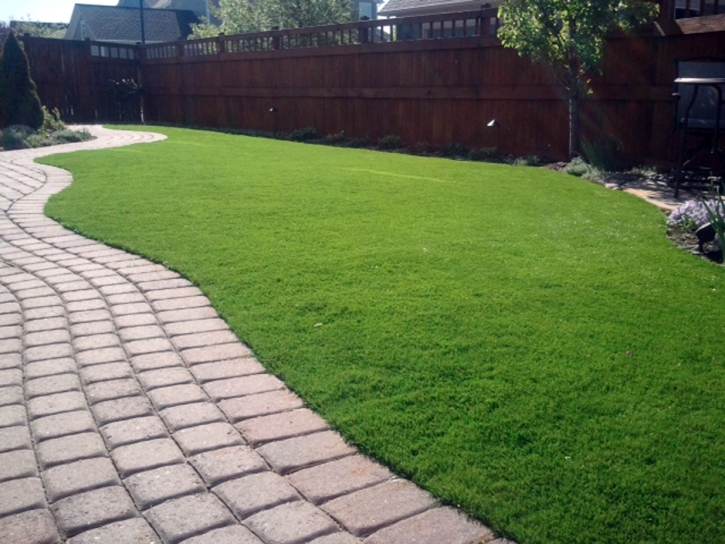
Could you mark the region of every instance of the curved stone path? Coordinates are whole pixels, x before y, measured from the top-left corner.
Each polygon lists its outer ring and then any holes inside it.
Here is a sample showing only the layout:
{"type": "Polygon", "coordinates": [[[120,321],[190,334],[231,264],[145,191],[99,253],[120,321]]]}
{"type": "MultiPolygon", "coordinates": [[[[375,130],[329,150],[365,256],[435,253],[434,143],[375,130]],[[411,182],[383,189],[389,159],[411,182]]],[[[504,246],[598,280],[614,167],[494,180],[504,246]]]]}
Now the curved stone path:
{"type": "Polygon", "coordinates": [[[123,132],[91,127],[98,140],[50,148],[0,153],[0,464],[0,544],[102,543],[317,544],[445,544],[502,543],[489,529],[436,502],[427,493],[356,452],[262,366],[219,317],[205,296],[187,280],[159,265],[73,234],[41,213],[48,198],[71,183],[70,173],[33,163],[34,158],[54,153],[148,143],[164,138],[159,134],[123,132]]]}

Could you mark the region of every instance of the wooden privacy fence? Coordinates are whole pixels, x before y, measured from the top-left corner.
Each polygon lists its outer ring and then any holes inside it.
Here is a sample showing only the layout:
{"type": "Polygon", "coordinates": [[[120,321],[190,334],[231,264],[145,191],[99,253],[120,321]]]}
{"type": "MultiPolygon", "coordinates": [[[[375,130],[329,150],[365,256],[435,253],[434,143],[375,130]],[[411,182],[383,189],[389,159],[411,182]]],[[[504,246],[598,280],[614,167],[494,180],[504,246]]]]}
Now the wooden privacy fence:
{"type": "MultiPolygon", "coordinates": [[[[437,146],[457,142],[470,147],[494,147],[513,155],[535,154],[564,159],[567,151],[568,120],[565,94],[547,70],[519,57],[515,51],[503,48],[495,36],[498,23],[495,9],[454,14],[362,22],[309,29],[280,30],[237,36],[149,45],[137,48],[87,42],[77,45],[76,65],[61,72],[68,78],[64,96],[86,97],[71,106],[77,120],[107,115],[97,96],[107,80],[132,77],[135,69],[143,86],[144,117],[150,122],[267,132],[286,132],[313,126],[321,136],[344,131],[346,136],[376,138],[395,133],[408,145],[423,141],[437,146]],[[83,95],[84,89],[93,89],[96,97],[83,95]]],[[[607,41],[604,75],[592,81],[592,91],[583,108],[583,137],[604,148],[618,149],[624,161],[666,163],[675,160],[672,93],[677,60],[725,57],[725,14],[689,20],[663,20],[647,35],[613,37],[607,41]]],[[[41,97],[47,100],[41,76],[41,97]]],[[[34,75],[46,73],[34,66],[34,75]]]]}

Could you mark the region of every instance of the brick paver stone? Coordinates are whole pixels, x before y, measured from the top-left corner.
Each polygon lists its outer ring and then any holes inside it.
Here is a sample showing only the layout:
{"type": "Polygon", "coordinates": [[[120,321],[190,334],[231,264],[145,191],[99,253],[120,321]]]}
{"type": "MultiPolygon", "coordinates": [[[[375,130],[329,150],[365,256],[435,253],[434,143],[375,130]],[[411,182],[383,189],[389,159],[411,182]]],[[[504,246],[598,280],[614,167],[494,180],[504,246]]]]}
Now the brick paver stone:
{"type": "Polygon", "coordinates": [[[286,388],[280,380],[273,376],[266,374],[260,374],[236,378],[228,379],[209,382],[203,385],[206,392],[213,400],[218,401],[230,398],[277,390],[286,388]]]}
{"type": "Polygon", "coordinates": [[[47,507],[42,484],[39,478],[35,477],[27,478],[7,481],[0,484],[0,516],[5,516],[29,510],[47,507]]]}
{"type": "Polygon", "coordinates": [[[100,428],[101,432],[110,450],[112,450],[120,446],[157,438],[165,438],[169,436],[166,428],[158,417],[154,416],[147,416],[145,417],[136,418],[110,423],[100,428]]]}
{"type": "Polygon", "coordinates": [[[190,384],[183,384],[154,389],[148,392],[148,396],[151,401],[158,410],[178,405],[207,401],[208,398],[202,389],[194,383],[190,384]]]}
{"type": "Polygon", "coordinates": [[[96,432],[88,432],[51,439],[42,442],[36,446],[36,450],[39,464],[43,468],[48,468],[63,463],[67,463],[78,460],[96,457],[104,457],[108,455],[102,439],[96,432]]]}
{"type": "Polygon", "coordinates": [[[17,404],[22,404],[24,397],[23,388],[20,386],[11,386],[9,387],[0,387],[0,406],[12,405],[17,404]]]}
{"type": "Polygon", "coordinates": [[[172,439],[164,438],[146,441],[123,446],[116,448],[111,454],[120,475],[126,477],[138,472],[167,465],[184,463],[184,456],[172,439]]]}
{"type": "Polygon", "coordinates": [[[11,427],[0,428],[0,452],[4,452],[22,449],[30,449],[32,445],[30,434],[27,427],[23,426],[15,426],[11,427]]]}
{"type": "Polygon", "coordinates": [[[329,428],[326,422],[319,416],[308,409],[305,408],[242,421],[235,426],[252,446],[256,446],[273,441],[318,432],[329,428]]]}
{"type": "Polygon", "coordinates": [[[175,544],[193,536],[205,533],[213,529],[235,524],[236,520],[229,511],[216,497],[208,493],[202,493],[165,502],[146,511],[145,516],[165,543],[175,544]]]}
{"type": "MultiPolygon", "coordinates": [[[[169,323],[164,327],[169,336],[173,337],[178,335],[219,330],[227,330],[228,328],[227,324],[221,319],[216,316],[203,319],[196,319],[189,321],[185,321],[169,323]]],[[[158,291],[155,293],[162,293],[162,291],[158,291]]]]}
{"type": "Polygon", "coordinates": [[[93,458],[56,466],[43,472],[42,477],[48,498],[52,502],[74,494],[93,490],[93,489],[121,484],[113,464],[108,458],[93,458]]]}
{"type": "Polygon", "coordinates": [[[114,347],[120,347],[119,337],[114,332],[107,332],[109,333],[104,333],[88,335],[78,337],[73,340],[73,345],[76,352],[114,347]]]}
{"type": "Polygon", "coordinates": [[[68,497],[55,503],[50,507],[57,521],[59,530],[65,537],[70,537],[82,532],[113,522],[136,517],[137,513],[130,498],[127,493],[122,487],[107,487],[68,497]]]}
{"type": "Polygon", "coordinates": [[[244,523],[267,544],[301,544],[306,543],[315,538],[339,531],[338,525],[320,510],[309,503],[302,501],[288,503],[269,510],[264,510],[247,519],[244,523]]]}
{"type": "Polygon", "coordinates": [[[229,480],[268,469],[263,458],[248,446],[235,446],[202,453],[188,459],[209,486],[213,486],[229,480]]]}
{"type": "Polygon", "coordinates": [[[78,410],[86,409],[87,405],[85,397],[82,392],[64,392],[30,399],[27,403],[28,415],[29,419],[33,419],[58,413],[68,412],[78,410]]]}
{"type": "Polygon", "coordinates": [[[159,414],[164,420],[169,430],[173,432],[182,429],[209,423],[225,421],[224,416],[220,410],[212,402],[200,402],[202,403],[187,404],[171,407],[160,411],[159,414]]]}
{"type": "Polygon", "coordinates": [[[367,536],[381,528],[429,509],[436,505],[436,501],[428,494],[410,482],[405,480],[387,482],[340,497],[322,505],[322,508],[356,536],[367,536]]]}
{"type": "Polygon", "coordinates": [[[92,406],[92,410],[100,426],[116,421],[151,415],[153,412],[151,405],[145,397],[127,397],[98,403],[92,406]]]}
{"type": "Polygon", "coordinates": [[[35,455],[33,451],[29,450],[16,450],[3,453],[0,453],[0,483],[7,480],[33,477],[38,476],[35,455]]]}
{"type": "Polygon", "coordinates": [[[360,544],[361,541],[357,538],[346,532],[341,532],[339,533],[335,533],[331,535],[324,536],[314,540],[307,544],[360,544]]]}
{"type": "Polygon", "coordinates": [[[265,372],[264,368],[255,358],[249,357],[247,358],[239,358],[216,362],[196,365],[191,368],[191,371],[200,383],[223,379],[232,378],[261,373],[265,372]]]}
{"type": "Polygon", "coordinates": [[[214,493],[218,495],[239,519],[244,519],[263,509],[268,509],[284,503],[300,500],[301,496],[296,491],[284,478],[271,471],[266,471],[226,482],[214,488],[214,493]]]}
{"type": "Polygon", "coordinates": [[[219,402],[218,404],[229,420],[235,423],[245,419],[278,413],[303,407],[305,405],[300,398],[289,390],[280,390],[228,399],[219,402]]]}
{"type": "Polygon", "coordinates": [[[130,365],[124,362],[117,362],[91,366],[80,369],[79,372],[81,379],[85,385],[103,381],[126,378],[133,376],[133,371],[130,365]]]}
{"type": "Polygon", "coordinates": [[[172,465],[138,473],[129,477],[124,482],[136,505],[141,510],[145,510],[155,505],[170,499],[206,491],[205,486],[196,473],[189,465],[172,465]]]}
{"type": "MultiPolygon", "coordinates": [[[[228,343],[234,343],[239,341],[235,334],[229,330],[220,330],[218,331],[200,332],[174,337],[173,342],[176,347],[181,350],[198,347],[209,346],[228,343]]],[[[163,301],[166,303],[170,301],[163,301]]],[[[155,304],[162,304],[160,302],[155,304]]]]}
{"type": "Polygon", "coordinates": [[[0,357],[0,368],[6,369],[9,368],[17,368],[22,366],[22,357],[20,353],[7,353],[0,357]]]}
{"type": "Polygon", "coordinates": [[[174,438],[187,455],[192,455],[215,449],[220,449],[225,447],[245,444],[237,430],[227,422],[217,422],[184,429],[178,431],[173,434],[174,438]]]}
{"type": "Polygon", "coordinates": [[[134,518],[116,522],[105,526],[87,531],[67,540],[67,544],[161,544],[161,541],[145,519],[141,518],[134,518]]]}
{"type": "Polygon", "coordinates": [[[0,387],[9,386],[22,385],[23,381],[23,372],[19,369],[9,369],[5,370],[0,370],[0,387]]]}
{"type": "Polygon", "coordinates": [[[295,470],[307,467],[355,453],[354,449],[347,445],[338,434],[332,431],[324,431],[315,434],[269,443],[257,448],[257,452],[265,458],[275,470],[281,474],[285,474],[295,470]]]}
{"type": "Polygon", "coordinates": [[[46,359],[72,356],[72,349],[70,343],[58,343],[54,344],[33,347],[25,349],[24,356],[26,363],[30,363],[46,359]]]}
{"type": "Polygon", "coordinates": [[[121,347],[107,347],[81,352],[76,354],[76,358],[79,368],[94,365],[113,362],[122,362],[126,360],[126,355],[124,351],[121,347]]]}
{"type": "Polygon", "coordinates": [[[180,357],[173,351],[165,352],[147,354],[135,356],[131,358],[131,363],[135,370],[139,372],[150,370],[176,366],[179,367],[184,367],[184,364],[180,357]]]}
{"type": "Polygon", "coordinates": [[[193,537],[184,541],[183,544],[264,544],[256,536],[243,526],[239,525],[234,525],[214,530],[199,536],[193,537]]]}
{"type": "Polygon", "coordinates": [[[493,533],[486,527],[470,520],[452,508],[443,507],[433,509],[399,522],[390,527],[384,528],[367,539],[365,544],[396,544],[407,541],[419,544],[438,544],[444,542],[448,544],[469,544],[488,541],[494,537],[493,533]]]}
{"type": "Polygon", "coordinates": [[[131,378],[105,381],[87,385],[85,389],[87,398],[90,404],[94,404],[105,401],[134,396],[141,395],[142,391],[137,381],[131,378]]]}
{"type": "Polygon", "coordinates": [[[95,423],[89,411],[81,410],[48,416],[34,420],[31,424],[31,428],[34,439],[37,443],[50,439],[75,434],[92,431],[96,429],[95,423]]]}
{"type": "Polygon", "coordinates": [[[247,347],[238,342],[197,348],[184,349],[181,353],[183,357],[189,365],[205,363],[228,359],[252,356],[252,351],[247,347]]]}
{"type": "Polygon", "coordinates": [[[180,367],[173,367],[137,373],[137,377],[142,386],[147,392],[157,388],[188,383],[192,383],[194,379],[190,372],[184,368],[180,367]]]}
{"type": "Polygon", "coordinates": [[[53,376],[49,376],[28,380],[25,385],[26,394],[29,399],[39,396],[72,391],[81,391],[81,386],[80,381],[77,375],[69,373],[53,376]]]}
{"type": "Polygon", "coordinates": [[[11,544],[60,544],[60,538],[56,527],[54,518],[49,511],[45,509],[28,511],[1,518],[0,519],[0,542],[11,544]]]}
{"type": "Polygon", "coordinates": [[[25,407],[18,405],[12,405],[10,406],[6,406],[0,407],[0,428],[18,425],[25,425],[27,417],[25,407]]]}
{"type": "Polygon", "coordinates": [[[288,480],[309,500],[315,504],[319,504],[340,496],[392,479],[394,475],[386,468],[368,459],[362,455],[358,454],[298,471],[288,476],[288,480]]]}

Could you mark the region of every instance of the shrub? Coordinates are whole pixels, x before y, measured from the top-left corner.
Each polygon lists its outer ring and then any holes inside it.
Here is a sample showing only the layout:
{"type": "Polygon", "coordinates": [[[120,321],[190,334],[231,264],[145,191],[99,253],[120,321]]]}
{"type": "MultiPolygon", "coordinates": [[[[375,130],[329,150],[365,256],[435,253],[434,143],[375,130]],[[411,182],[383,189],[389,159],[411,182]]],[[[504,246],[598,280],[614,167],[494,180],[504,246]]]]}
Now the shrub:
{"type": "Polygon", "coordinates": [[[590,167],[583,159],[579,157],[575,157],[564,167],[563,171],[568,174],[573,176],[582,177],[590,171],[590,167]]]}
{"type": "Polygon", "coordinates": [[[347,143],[347,147],[356,148],[365,148],[370,147],[371,143],[369,136],[364,136],[364,137],[351,140],[347,143]]]}
{"type": "Polygon", "coordinates": [[[581,145],[584,156],[589,164],[593,166],[600,171],[609,172],[616,170],[617,162],[622,146],[622,141],[606,136],[594,141],[583,139],[581,145]]]}
{"type": "Polygon", "coordinates": [[[21,125],[13,125],[7,127],[2,130],[2,135],[1,139],[2,147],[6,150],[24,149],[30,147],[30,144],[26,141],[34,132],[30,127],[21,125]]]}
{"type": "Polygon", "coordinates": [[[66,124],[62,121],[59,110],[55,107],[51,112],[44,106],[42,106],[43,118],[43,123],[41,129],[42,132],[51,133],[66,129],[66,124]]]}
{"type": "Polygon", "coordinates": [[[725,210],[721,199],[719,203],[717,200],[712,199],[705,203],[705,201],[689,200],[671,212],[668,218],[668,226],[673,227],[677,226],[694,231],[711,221],[711,218],[707,208],[709,207],[712,212],[721,216],[725,215],[725,210]]]}
{"type": "Polygon", "coordinates": [[[346,141],[346,139],[344,131],[337,133],[329,134],[320,140],[320,143],[327,145],[343,145],[346,141]]]}
{"type": "Polygon", "coordinates": [[[378,148],[382,150],[390,150],[399,149],[402,145],[402,141],[400,137],[393,134],[389,134],[379,139],[378,144],[378,148]]]}
{"type": "Polygon", "coordinates": [[[35,84],[31,78],[29,65],[27,57],[16,37],[14,32],[10,32],[4,41],[2,56],[0,60],[0,104],[3,104],[0,114],[0,128],[16,125],[25,125],[36,130],[43,125],[43,113],[35,84]]]}
{"type": "Polygon", "coordinates": [[[484,147],[482,148],[475,148],[469,151],[468,156],[469,159],[474,161],[493,162],[503,162],[504,158],[497,148],[493,147],[484,147]]]}
{"type": "Polygon", "coordinates": [[[293,131],[290,137],[291,140],[299,142],[303,142],[315,139],[317,136],[317,130],[313,127],[307,127],[293,131]]]}
{"type": "Polygon", "coordinates": [[[725,250],[725,204],[722,195],[717,194],[716,199],[712,199],[708,201],[703,200],[702,203],[706,210],[709,221],[715,232],[717,245],[721,250],[725,250]]]}
{"type": "Polygon", "coordinates": [[[520,157],[514,159],[513,164],[517,166],[542,166],[543,162],[542,158],[536,155],[526,155],[528,156],[520,157]]]}
{"type": "Polygon", "coordinates": [[[426,155],[430,154],[435,151],[435,147],[427,142],[422,141],[418,142],[409,148],[410,152],[416,155],[426,155]]]}
{"type": "Polygon", "coordinates": [[[460,157],[464,157],[468,156],[469,151],[467,147],[460,143],[449,143],[444,146],[440,149],[438,153],[441,157],[452,158],[460,157]]]}

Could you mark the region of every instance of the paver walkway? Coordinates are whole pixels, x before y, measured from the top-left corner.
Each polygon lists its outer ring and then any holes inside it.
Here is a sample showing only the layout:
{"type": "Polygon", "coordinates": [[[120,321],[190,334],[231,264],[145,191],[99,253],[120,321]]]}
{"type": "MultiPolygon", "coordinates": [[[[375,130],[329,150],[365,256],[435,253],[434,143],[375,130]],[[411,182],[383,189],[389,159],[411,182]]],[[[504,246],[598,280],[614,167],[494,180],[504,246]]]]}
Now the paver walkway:
{"type": "Polygon", "coordinates": [[[248,348],[241,344],[194,285],[162,266],[91,241],[62,228],[41,213],[47,198],[72,182],[68,172],[32,163],[34,158],[52,153],[146,143],[164,138],[156,134],[117,132],[91,127],[98,140],[46,149],[0,153],[0,485],[0,544],[88,543],[339,544],[468,544],[492,541],[503,544],[485,527],[438,503],[423,491],[354,451],[275,377],[267,374],[248,348]]]}

